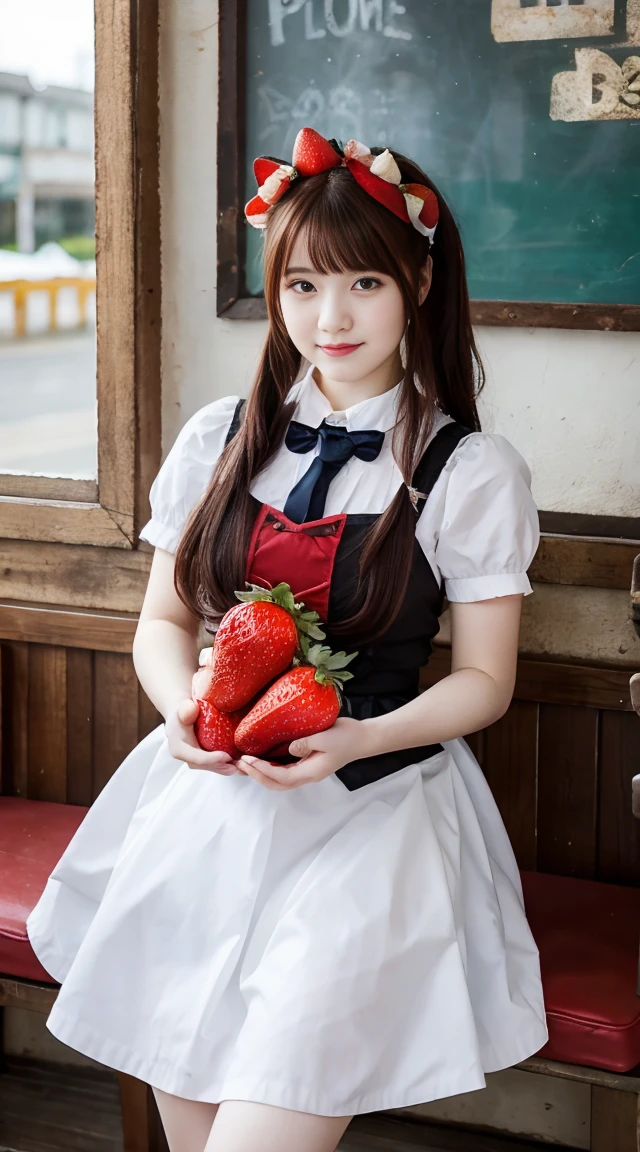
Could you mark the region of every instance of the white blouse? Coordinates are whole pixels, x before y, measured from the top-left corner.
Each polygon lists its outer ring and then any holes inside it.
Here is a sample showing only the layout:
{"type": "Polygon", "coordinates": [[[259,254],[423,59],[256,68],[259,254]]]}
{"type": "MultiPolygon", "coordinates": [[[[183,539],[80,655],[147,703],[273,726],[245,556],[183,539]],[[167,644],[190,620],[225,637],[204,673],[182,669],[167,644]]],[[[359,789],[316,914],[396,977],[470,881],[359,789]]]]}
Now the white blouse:
{"type": "MultiPolygon", "coordinates": [[[[416,524],[416,536],[440,584],[443,579],[449,601],[468,602],[533,591],[526,574],[539,542],[538,514],[530,490],[531,476],[526,462],[503,436],[487,433],[472,433],[460,442],[437,481],[416,524]]],[[[324,419],[352,430],[376,429],[386,433],[380,455],[370,463],[352,457],[336,476],[329,487],[324,514],[351,513],[383,513],[404,481],[392,454],[392,430],[395,425],[400,385],[380,396],[365,400],[342,412],[334,412],[309,372],[289,393],[297,402],[294,419],[317,428],[324,419]]],[[[209,404],[195,414],[181,430],[152,487],[150,496],[152,516],[140,536],[155,546],[174,553],[189,514],[204,494],[223,446],[239,397],[228,396],[209,404]]],[[[319,450],[319,443],[307,454],[292,453],[284,444],[251,486],[252,496],[282,511],[289,492],[305,473],[319,450]]],[[[438,414],[431,436],[452,419],[438,414]]]]}

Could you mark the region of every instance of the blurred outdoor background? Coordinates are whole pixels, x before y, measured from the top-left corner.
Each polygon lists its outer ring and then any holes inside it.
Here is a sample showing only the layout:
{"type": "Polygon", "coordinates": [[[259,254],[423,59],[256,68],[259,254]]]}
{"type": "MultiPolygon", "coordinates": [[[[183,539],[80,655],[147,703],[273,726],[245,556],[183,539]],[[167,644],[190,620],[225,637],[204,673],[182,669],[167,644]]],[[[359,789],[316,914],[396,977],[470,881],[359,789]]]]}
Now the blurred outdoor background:
{"type": "Polygon", "coordinates": [[[30,4],[12,6],[11,20],[4,23],[0,47],[0,473],[28,473],[81,478],[96,478],[95,295],[93,76],[93,0],[30,0],[30,4]]]}

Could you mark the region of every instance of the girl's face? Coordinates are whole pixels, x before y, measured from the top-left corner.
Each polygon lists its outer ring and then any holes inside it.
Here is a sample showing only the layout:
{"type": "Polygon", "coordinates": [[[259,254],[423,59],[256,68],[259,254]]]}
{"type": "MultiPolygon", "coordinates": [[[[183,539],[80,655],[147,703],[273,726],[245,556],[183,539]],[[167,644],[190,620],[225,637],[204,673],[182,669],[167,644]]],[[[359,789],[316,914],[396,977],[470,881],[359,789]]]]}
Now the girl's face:
{"type": "Polygon", "coordinates": [[[289,336],[299,352],[327,378],[339,383],[352,384],[378,375],[381,369],[390,371],[388,387],[396,385],[403,374],[399,350],[406,323],[404,304],[399,286],[392,277],[370,269],[324,274],[317,272],[311,265],[304,236],[297,239],[281,284],[280,299],[283,317],[289,336]]]}

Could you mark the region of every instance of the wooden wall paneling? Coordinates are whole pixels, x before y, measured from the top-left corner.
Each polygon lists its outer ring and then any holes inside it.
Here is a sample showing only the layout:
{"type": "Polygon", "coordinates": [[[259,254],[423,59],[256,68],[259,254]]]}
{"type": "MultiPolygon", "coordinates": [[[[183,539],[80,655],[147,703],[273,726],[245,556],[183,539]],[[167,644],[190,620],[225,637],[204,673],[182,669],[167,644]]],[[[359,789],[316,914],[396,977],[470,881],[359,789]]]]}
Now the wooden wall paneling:
{"type": "Polygon", "coordinates": [[[631,803],[632,776],[640,769],[640,719],[634,714],[603,711],[600,720],[599,761],[599,816],[597,874],[599,879],[635,885],[640,885],[640,822],[633,818],[631,803]]]}
{"type": "Polygon", "coordinates": [[[639,1098],[635,1093],[615,1090],[593,1084],[591,1091],[591,1152],[637,1152],[639,1145],[640,1125],[638,1111],[639,1098]]]}
{"type": "Polygon", "coordinates": [[[2,663],[3,702],[2,715],[2,774],[0,788],[1,793],[26,797],[28,793],[28,745],[27,740],[28,722],[29,672],[28,644],[22,643],[3,643],[0,648],[2,663]]]}
{"type": "Polygon", "coordinates": [[[170,1152],[151,1087],[124,1073],[118,1073],[121,1106],[126,1152],[170,1152]]]}
{"type": "Polygon", "coordinates": [[[146,735],[163,722],[163,718],[149,699],[139,683],[138,685],[138,740],[142,740],[146,735]]]}
{"type": "Polygon", "coordinates": [[[28,743],[28,794],[30,799],[66,802],[67,712],[67,653],[65,648],[38,644],[29,644],[28,743]]]}
{"type": "Polygon", "coordinates": [[[561,705],[543,704],[540,708],[538,759],[538,869],[542,871],[592,879],[596,871],[596,859],[598,712],[594,709],[561,705]]]}
{"type": "Polygon", "coordinates": [[[89,806],[92,798],[93,764],[93,730],[94,718],[93,669],[94,657],[90,650],[71,648],[67,652],[67,780],[66,803],[89,806]]]}
{"type": "Polygon", "coordinates": [[[483,768],[494,797],[498,805],[520,867],[531,870],[536,869],[538,704],[515,700],[506,714],[485,731],[483,768]]]}
{"type": "Polygon", "coordinates": [[[96,652],[94,656],[94,684],[93,767],[92,800],[97,796],[122,761],[138,742],[138,684],[131,657],[120,653],[96,652]]]}
{"type": "Polygon", "coordinates": [[[484,767],[485,757],[485,748],[486,744],[485,737],[485,730],[469,734],[465,738],[471,750],[481,766],[484,767]]]}

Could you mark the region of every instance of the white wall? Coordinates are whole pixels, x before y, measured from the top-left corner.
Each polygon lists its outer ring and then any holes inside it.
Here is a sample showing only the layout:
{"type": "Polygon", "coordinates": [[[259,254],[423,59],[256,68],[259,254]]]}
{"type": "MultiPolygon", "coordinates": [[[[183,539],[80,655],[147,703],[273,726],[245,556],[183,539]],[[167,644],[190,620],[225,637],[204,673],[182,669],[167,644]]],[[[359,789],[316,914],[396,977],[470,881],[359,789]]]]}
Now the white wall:
{"type": "MultiPolygon", "coordinates": [[[[166,451],[187,416],[212,399],[230,393],[247,392],[265,330],[261,322],[220,320],[215,315],[217,0],[161,0],[161,181],[163,228],[163,432],[166,451]]],[[[637,515],[640,504],[640,334],[484,328],[478,334],[490,378],[482,406],[485,426],[508,435],[532,465],[536,500],[544,509],[615,515],[637,515]]]]}

